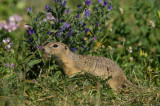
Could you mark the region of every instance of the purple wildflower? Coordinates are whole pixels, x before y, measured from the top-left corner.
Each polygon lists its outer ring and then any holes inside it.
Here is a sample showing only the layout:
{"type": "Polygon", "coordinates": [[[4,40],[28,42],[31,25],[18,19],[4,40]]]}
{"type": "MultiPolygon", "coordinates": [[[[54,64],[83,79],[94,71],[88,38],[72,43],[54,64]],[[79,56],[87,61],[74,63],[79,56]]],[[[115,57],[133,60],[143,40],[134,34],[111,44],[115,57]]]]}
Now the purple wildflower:
{"type": "Polygon", "coordinates": [[[51,9],[49,5],[48,7],[47,3],[45,8],[46,10],[50,10],[51,9]]]}
{"type": "Polygon", "coordinates": [[[97,21],[97,27],[101,26],[100,25],[97,21]]]}
{"type": "Polygon", "coordinates": [[[32,11],[32,8],[30,8],[30,11],[32,11]]]}
{"type": "Polygon", "coordinates": [[[80,4],[76,6],[80,9],[82,8],[82,5],[80,4]]]}
{"type": "Polygon", "coordinates": [[[93,40],[95,41],[97,38],[97,36],[94,36],[93,40]]]}
{"type": "Polygon", "coordinates": [[[102,28],[101,27],[100,32],[102,32],[102,28]]]}
{"type": "Polygon", "coordinates": [[[108,2],[106,1],[103,2],[103,7],[105,7],[106,6],[108,2]]]}
{"type": "Polygon", "coordinates": [[[85,15],[88,19],[90,12],[88,9],[85,9],[85,15]]]}
{"type": "Polygon", "coordinates": [[[92,5],[91,0],[86,0],[85,5],[91,5],[91,3],[92,5]]]}
{"type": "Polygon", "coordinates": [[[9,37],[5,39],[3,39],[3,43],[5,44],[5,48],[8,52],[11,48],[11,45],[14,44],[10,42],[10,38],[9,37]]]}
{"type": "Polygon", "coordinates": [[[82,28],[86,26],[86,24],[85,22],[82,26],[82,28]]]}
{"type": "Polygon", "coordinates": [[[41,28],[42,27],[42,23],[40,21],[39,27],[41,28]]]}
{"type": "Polygon", "coordinates": [[[38,21],[38,17],[37,16],[35,20],[38,21]]]}
{"type": "Polygon", "coordinates": [[[65,39],[66,36],[63,34],[62,34],[61,38],[65,39]]]}
{"type": "Polygon", "coordinates": [[[59,33],[56,33],[56,37],[60,36],[59,35],[59,33]]]}
{"type": "Polygon", "coordinates": [[[70,15],[70,11],[68,6],[67,10],[65,10],[65,13],[69,13],[70,15]]]}
{"type": "Polygon", "coordinates": [[[73,46],[72,51],[75,52],[76,50],[75,46],[74,48],[73,46]]]}
{"type": "Polygon", "coordinates": [[[72,35],[72,29],[70,27],[68,35],[70,38],[72,35]]]}
{"type": "Polygon", "coordinates": [[[32,35],[34,32],[34,30],[29,27],[27,31],[29,35],[32,35]]]}
{"type": "Polygon", "coordinates": [[[22,19],[22,17],[15,14],[13,17],[14,17],[15,21],[20,22],[22,19]]]}
{"type": "Polygon", "coordinates": [[[85,33],[88,33],[90,29],[88,27],[85,31],[85,33]]]}
{"type": "Polygon", "coordinates": [[[46,12],[46,18],[44,19],[49,20],[56,20],[54,16],[53,17],[51,12],[46,12]]]}
{"type": "Polygon", "coordinates": [[[14,44],[10,42],[9,45],[13,45],[14,44]]]}
{"type": "Polygon", "coordinates": [[[40,51],[42,48],[41,44],[39,47],[37,44],[36,48],[40,51]]]}
{"type": "Polygon", "coordinates": [[[66,4],[66,0],[64,0],[62,4],[62,6],[65,6],[66,4]]]}
{"type": "Polygon", "coordinates": [[[48,30],[47,35],[50,35],[52,33],[49,31],[48,30]]]}
{"type": "Polygon", "coordinates": [[[63,20],[62,19],[58,19],[58,22],[63,22],[63,20]]]}
{"type": "Polygon", "coordinates": [[[15,64],[14,63],[10,63],[10,67],[13,68],[15,67],[15,64]]]}
{"type": "Polygon", "coordinates": [[[103,0],[98,0],[99,3],[103,2],[101,1],[103,0]]]}
{"type": "Polygon", "coordinates": [[[33,82],[36,82],[35,78],[34,80],[33,78],[33,82]]]}
{"type": "Polygon", "coordinates": [[[5,47],[7,50],[8,52],[11,48],[11,45],[9,44],[6,46],[5,47]]]}
{"type": "Polygon", "coordinates": [[[71,13],[70,10],[66,10],[68,11],[66,12],[70,14],[71,13]]]}
{"type": "Polygon", "coordinates": [[[73,29],[69,28],[69,32],[72,32],[72,30],[73,29]]]}
{"type": "Polygon", "coordinates": [[[65,23],[65,27],[64,25],[65,28],[69,28],[70,24],[69,23],[65,23]]]}
{"type": "Polygon", "coordinates": [[[32,12],[32,8],[27,8],[25,9],[29,12],[32,12]]]}
{"type": "Polygon", "coordinates": [[[84,49],[87,47],[84,45],[81,47],[84,49]]]}
{"type": "Polygon", "coordinates": [[[8,62],[7,64],[3,64],[7,67],[14,68],[15,66],[15,64],[14,63],[10,63],[10,65],[8,62]]]}
{"type": "Polygon", "coordinates": [[[2,29],[3,28],[9,32],[11,32],[17,29],[17,28],[20,24],[20,21],[23,19],[21,17],[15,14],[15,15],[9,17],[8,21],[9,20],[8,24],[6,21],[5,21],[1,23],[0,24],[0,29],[2,29]]]}
{"type": "Polygon", "coordinates": [[[80,25],[84,24],[83,23],[83,21],[79,22],[80,25]]]}
{"type": "Polygon", "coordinates": [[[108,8],[110,10],[114,9],[113,8],[112,5],[109,5],[108,8]]]}
{"type": "Polygon", "coordinates": [[[80,18],[80,14],[79,13],[76,17],[76,18],[80,18]]]}
{"type": "Polygon", "coordinates": [[[98,7],[96,7],[96,11],[98,11],[98,7]]]}
{"type": "Polygon", "coordinates": [[[6,67],[10,67],[9,66],[8,62],[7,64],[5,64],[6,67]]]}
{"type": "Polygon", "coordinates": [[[9,37],[5,39],[3,39],[3,43],[5,44],[10,42],[10,38],[9,37]]]}
{"type": "Polygon", "coordinates": [[[70,33],[69,31],[68,36],[71,37],[72,35],[71,31],[70,33]]]}
{"type": "MultiPolygon", "coordinates": [[[[65,10],[65,14],[67,14],[68,12],[67,10],[65,10]]],[[[70,11],[69,12],[70,12],[70,11]]]]}
{"type": "Polygon", "coordinates": [[[65,29],[65,27],[61,27],[60,29],[60,33],[62,33],[65,29]]]}

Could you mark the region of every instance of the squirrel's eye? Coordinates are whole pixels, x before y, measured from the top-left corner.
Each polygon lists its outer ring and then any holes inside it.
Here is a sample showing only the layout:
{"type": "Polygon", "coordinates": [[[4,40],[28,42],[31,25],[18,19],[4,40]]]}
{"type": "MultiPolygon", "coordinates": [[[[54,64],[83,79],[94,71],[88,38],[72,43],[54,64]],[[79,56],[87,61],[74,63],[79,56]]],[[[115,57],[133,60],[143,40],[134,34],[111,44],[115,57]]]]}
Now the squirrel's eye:
{"type": "Polygon", "coordinates": [[[54,44],[53,47],[58,47],[58,45],[56,44],[54,44]]]}

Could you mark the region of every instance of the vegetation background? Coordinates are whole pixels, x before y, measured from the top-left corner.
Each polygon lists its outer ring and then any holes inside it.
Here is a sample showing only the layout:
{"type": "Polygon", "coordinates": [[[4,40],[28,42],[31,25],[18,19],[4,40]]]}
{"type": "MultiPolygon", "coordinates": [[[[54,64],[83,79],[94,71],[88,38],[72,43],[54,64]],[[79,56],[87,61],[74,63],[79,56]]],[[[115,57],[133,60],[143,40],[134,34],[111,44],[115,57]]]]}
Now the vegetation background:
{"type": "MultiPolygon", "coordinates": [[[[26,8],[32,7],[32,11],[36,14],[45,9],[46,4],[48,4],[52,7],[54,3],[53,0],[0,0],[0,23],[5,21],[9,22],[9,18],[15,14],[21,16],[22,18],[16,30],[10,32],[0,27],[0,105],[71,105],[144,105],[160,105],[160,0],[131,0],[133,1],[123,0],[119,1],[115,0],[111,0],[113,8],[110,18],[106,23],[107,35],[99,37],[92,48],[96,48],[96,51],[92,52],[85,52],[88,54],[104,56],[113,60],[122,68],[125,74],[130,81],[145,90],[141,92],[137,92],[136,90],[127,88],[119,92],[114,92],[104,81],[97,77],[86,74],[82,76],[79,75],[73,78],[69,78],[65,76],[61,68],[57,65],[56,65],[54,60],[51,60],[50,64],[43,64],[38,61],[42,58],[35,56],[35,52],[31,51],[29,44],[25,42],[26,38],[26,33],[27,29],[23,26],[31,21],[30,17],[27,14],[26,8]],[[3,41],[3,40],[10,37],[11,49],[8,51],[3,41]]],[[[77,5],[86,0],[67,0],[67,6],[69,6],[71,11],[77,10],[77,5]]],[[[94,6],[96,4],[96,0],[92,0],[94,6]]],[[[76,53],[81,53],[77,51],[76,53]]]]}

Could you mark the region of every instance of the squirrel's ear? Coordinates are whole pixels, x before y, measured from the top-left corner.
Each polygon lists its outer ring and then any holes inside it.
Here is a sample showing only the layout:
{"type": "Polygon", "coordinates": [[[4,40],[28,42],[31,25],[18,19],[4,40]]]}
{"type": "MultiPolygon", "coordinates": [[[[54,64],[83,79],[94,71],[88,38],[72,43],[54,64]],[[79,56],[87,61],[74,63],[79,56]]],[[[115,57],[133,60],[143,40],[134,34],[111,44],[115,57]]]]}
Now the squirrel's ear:
{"type": "Polygon", "coordinates": [[[65,50],[67,50],[67,46],[65,46],[65,50]]]}

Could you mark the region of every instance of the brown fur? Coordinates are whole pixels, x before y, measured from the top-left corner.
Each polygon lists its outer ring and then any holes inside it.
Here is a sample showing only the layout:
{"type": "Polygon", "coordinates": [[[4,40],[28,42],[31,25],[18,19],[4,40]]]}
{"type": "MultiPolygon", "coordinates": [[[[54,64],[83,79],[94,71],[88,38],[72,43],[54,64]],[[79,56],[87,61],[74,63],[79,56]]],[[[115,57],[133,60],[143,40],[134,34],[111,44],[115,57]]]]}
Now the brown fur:
{"type": "Polygon", "coordinates": [[[68,47],[68,46],[63,43],[57,42],[52,42],[48,44],[44,47],[45,53],[46,53],[53,56],[55,59],[60,65],[63,69],[66,74],[70,76],[72,76],[75,74],[80,72],[81,73],[86,72],[91,74],[95,76],[100,76],[104,78],[105,79],[111,76],[111,79],[109,79],[108,83],[111,87],[112,88],[116,90],[120,87],[123,86],[121,85],[127,82],[129,85],[132,85],[132,83],[128,83],[129,82],[126,78],[123,72],[119,66],[116,63],[109,59],[104,57],[100,57],[90,56],[76,54],[70,51],[68,47]],[[56,43],[59,46],[57,47],[53,47],[56,43]]]}

